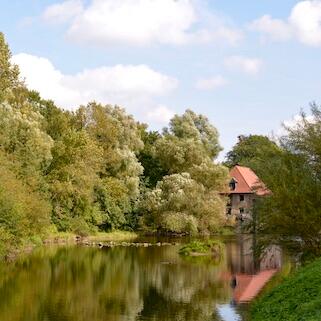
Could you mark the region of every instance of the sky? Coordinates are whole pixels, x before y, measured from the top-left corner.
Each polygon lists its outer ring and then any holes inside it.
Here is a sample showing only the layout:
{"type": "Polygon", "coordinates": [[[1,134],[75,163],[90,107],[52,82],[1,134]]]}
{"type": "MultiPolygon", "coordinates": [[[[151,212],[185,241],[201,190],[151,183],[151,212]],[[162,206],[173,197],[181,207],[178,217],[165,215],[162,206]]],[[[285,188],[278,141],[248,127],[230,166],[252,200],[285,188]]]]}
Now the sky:
{"type": "Polygon", "coordinates": [[[181,114],[188,108],[207,116],[219,131],[221,144],[224,150],[220,158],[237,142],[237,136],[251,134],[276,135],[280,132],[282,121],[291,121],[302,109],[308,111],[310,102],[321,103],[321,0],[300,1],[288,0],[71,0],[64,1],[51,0],[0,0],[0,31],[4,32],[13,54],[12,61],[20,66],[21,74],[29,88],[39,91],[44,98],[54,100],[61,108],[75,110],[79,105],[95,100],[104,104],[116,104],[122,106],[139,121],[148,123],[151,130],[161,130],[174,114],[181,114]]]}

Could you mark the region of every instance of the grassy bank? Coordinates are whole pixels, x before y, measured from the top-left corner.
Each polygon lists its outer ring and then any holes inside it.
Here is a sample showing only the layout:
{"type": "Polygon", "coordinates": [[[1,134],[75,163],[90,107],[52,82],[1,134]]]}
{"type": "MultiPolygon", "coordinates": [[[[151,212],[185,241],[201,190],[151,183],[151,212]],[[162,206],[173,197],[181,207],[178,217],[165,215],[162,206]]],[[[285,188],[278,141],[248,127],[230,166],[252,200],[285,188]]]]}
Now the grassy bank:
{"type": "MultiPolygon", "coordinates": [[[[83,239],[88,241],[89,242],[105,242],[112,241],[116,242],[123,241],[129,241],[133,240],[139,236],[134,232],[124,231],[115,230],[117,231],[107,232],[99,232],[93,235],[83,237],[83,239]]],[[[76,242],[77,238],[76,234],[68,232],[55,232],[57,233],[52,233],[47,239],[46,237],[45,243],[72,243],[76,242]]]]}
{"type": "Polygon", "coordinates": [[[317,321],[321,320],[321,258],[302,268],[298,271],[284,280],[284,282],[259,298],[253,305],[251,309],[251,321],[258,321],[317,321]]]}
{"type": "MultiPolygon", "coordinates": [[[[5,244],[0,244],[0,260],[7,260],[11,261],[27,253],[31,253],[34,248],[52,244],[75,244],[80,241],[78,237],[75,233],[69,232],[63,232],[51,231],[48,235],[40,237],[40,236],[30,238],[25,240],[18,245],[9,243],[10,246],[4,247],[5,244]]],[[[123,231],[116,230],[111,232],[101,232],[81,238],[82,243],[115,242],[127,242],[135,240],[139,236],[135,232],[123,231]]]]}

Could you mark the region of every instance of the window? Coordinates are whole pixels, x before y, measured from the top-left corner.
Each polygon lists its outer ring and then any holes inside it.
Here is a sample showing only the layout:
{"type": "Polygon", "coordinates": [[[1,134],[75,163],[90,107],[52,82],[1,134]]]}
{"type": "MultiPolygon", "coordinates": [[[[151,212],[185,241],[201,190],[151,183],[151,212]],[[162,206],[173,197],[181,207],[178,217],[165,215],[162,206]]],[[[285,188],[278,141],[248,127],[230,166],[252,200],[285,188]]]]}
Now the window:
{"type": "Polygon", "coordinates": [[[233,178],[232,178],[229,184],[230,190],[232,190],[232,191],[236,189],[236,187],[237,181],[233,178]]]}
{"type": "Polygon", "coordinates": [[[244,195],[240,195],[240,202],[244,201],[245,200],[245,196],[244,195]]]}
{"type": "Polygon", "coordinates": [[[240,208],[239,210],[241,215],[242,214],[244,213],[244,208],[240,208]]]}

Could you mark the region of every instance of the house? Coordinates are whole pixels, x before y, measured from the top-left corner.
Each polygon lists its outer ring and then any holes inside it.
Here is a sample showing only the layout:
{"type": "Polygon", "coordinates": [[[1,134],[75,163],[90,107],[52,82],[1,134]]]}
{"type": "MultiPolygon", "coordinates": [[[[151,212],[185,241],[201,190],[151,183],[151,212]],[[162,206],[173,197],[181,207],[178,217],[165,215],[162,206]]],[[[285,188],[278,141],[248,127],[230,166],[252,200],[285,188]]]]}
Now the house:
{"type": "Polygon", "coordinates": [[[230,171],[230,179],[228,195],[229,196],[229,200],[227,208],[227,214],[237,219],[242,221],[247,218],[251,218],[251,211],[256,198],[259,196],[263,196],[269,194],[269,190],[264,186],[264,184],[254,172],[254,171],[247,167],[236,165],[230,171]]]}

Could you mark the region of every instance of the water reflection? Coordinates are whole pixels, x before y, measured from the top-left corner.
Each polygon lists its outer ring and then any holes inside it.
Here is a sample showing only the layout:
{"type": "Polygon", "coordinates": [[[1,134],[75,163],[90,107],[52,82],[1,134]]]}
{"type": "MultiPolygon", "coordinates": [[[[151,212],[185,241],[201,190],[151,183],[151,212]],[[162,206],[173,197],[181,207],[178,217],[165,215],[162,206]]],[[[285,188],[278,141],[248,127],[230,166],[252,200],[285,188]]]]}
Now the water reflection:
{"type": "Polygon", "coordinates": [[[246,303],[256,297],[266,284],[282,267],[282,252],[280,246],[272,245],[264,249],[264,252],[259,255],[255,255],[253,249],[255,246],[255,238],[248,235],[238,235],[238,241],[228,244],[226,250],[228,258],[230,275],[230,282],[233,292],[232,304],[246,303]]]}
{"type": "MultiPolygon", "coordinates": [[[[46,248],[37,251],[26,259],[7,265],[0,266],[0,320],[13,321],[114,321],[186,320],[201,321],[212,320],[239,320],[235,309],[229,304],[243,285],[238,280],[243,275],[254,275],[256,263],[250,245],[251,239],[230,240],[226,244],[226,253],[221,260],[204,259],[186,260],[177,255],[178,247],[173,246],[141,248],[106,248],[102,249],[74,247],[54,248],[46,248]],[[233,275],[237,278],[236,286],[232,288],[230,283],[233,275]]],[[[273,251],[258,265],[268,270],[276,262],[282,265],[281,251],[277,260],[277,251],[273,251]]]]}

